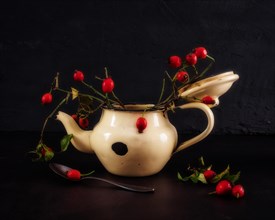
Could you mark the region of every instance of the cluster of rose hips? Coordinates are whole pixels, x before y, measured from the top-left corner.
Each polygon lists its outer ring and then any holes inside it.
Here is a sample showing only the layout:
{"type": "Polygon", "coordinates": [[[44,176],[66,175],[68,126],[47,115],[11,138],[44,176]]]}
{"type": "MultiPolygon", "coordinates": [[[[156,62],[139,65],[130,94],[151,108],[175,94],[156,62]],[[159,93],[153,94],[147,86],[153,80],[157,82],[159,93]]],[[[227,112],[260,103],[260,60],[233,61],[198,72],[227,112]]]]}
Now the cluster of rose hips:
{"type": "MultiPolygon", "coordinates": [[[[179,88],[181,88],[190,83],[194,82],[202,77],[211,66],[213,64],[214,60],[215,59],[210,56],[209,57],[207,50],[203,47],[198,47],[193,49],[191,53],[189,53],[183,58],[177,55],[170,56],[168,60],[168,62],[171,68],[173,68],[178,69],[176,73],[173,78],[173,81],[176,80],[182,84],[179,88]],[[197,64],[199,59],[203,60],[207,59],[211,60],[211,63],[207,66],[205,70],[200,73],[199,74],[196,65],[197,64]],[[191,75],[187,69],[187,68],[191,68],[196,73],[191,76],[191,75]]],[[[205,104],[210,105],[211,105],[215,104],[215,100],[210,96],[204,96],[200,101],[205,104]]]]}
{"type": "Polygon", "coordinates": [[[181,82],[185,82],[189,79],[189,75],[185,68],[189,66],[193,66],[194,67],[197,63],[199,58],[200,59],[204,59],[208,57],[211,59],[214,59],[208,55],[207,54],[207,50],[203,47],[197,47],[190,53],[185,56],[185,60],[183,62],[183,60],[180,56],[174,55],[169,57],[168,64],[169,62],[170,67],[175,68],[180,68],[178,72],[177,72],[175,76],[177,80],[181,82]]]}
{"type": "MultiPolygon", "coordinates": [[[[102,92],[106,94],[108,93],[112,93],[115,86],[114,82],[111,77],[107,77],[103,80],[102,81],[102,92]]],[[[89,122],[88,118],[86,117],[80,117],[76,114],[73,114],[72,117],[79,125],[81,127],[84,129],[88,128],[89,122]]],[[[142,116],[138,118],[136,122],[136,126],[138,130],[139,133],[142,133],[143,131],[147,126],[147,120],[142,116]]],[[[42,96],[41,101],[43,105],[52,103],[53,98],[51,92],[47,92],[49,93],[46,93],[42,96]]],[[[84,80],[84,74],[82,71],[76,70],[73,75],[73,79],[76,81],[83,82],[84,80]]]]}
{"type": "MultiPolygon", "coordinates": [[[[114,82],[111,77],[106,77],[102,82],[102,89],[103,93],[111,93],[113,90],[115,85],[114,82]]],[[[52,103],[53,98],[51,92],[53,91],[51,90],[50,92],[43,94],[42,99],[41,97],[41,102],[43,105],[52,103]]],[[[84,75],[82,71],[76,70],[73,75],[73,79],[76,81],[83,82],[84,80],[84,75]]]]}
{"type": "MultiPolygon", "coordinates": [[[[106,78],[104,79],[102,79],[102,87],[101,85],[102,92],[105,94],[100,93],[100,92],[93,88],[94,91],[102,97],[99,98],[104,98],[105,100],[101,102],[101,104],[105,102],[108,98],[107,94],[112,93],[114,89],[115,85],[114,82],[111,77],[109,77],[106,73],[106,78]]],[[[90,112],[86,112],[88,113],[84,115],[82,114],[81,113],[80,118],[78,114],[73,114],[72,116],[77,123],[84,129],[85,129],[88,127],[89,123],[87,116],[88,116],[90,112]]],[[[51,88],[50,92],[45,93],[41,98],[41,103],[44,105],[52,103],[53,100],[52,91],[57,90],[59,90],[63,92],[70,93],[69,91],[62,90],[57,87],[53,87],[55,88],[51,88]]],[[[73,75],[73,79],[76,81],[84,83],[84,84],[90,86],[84,82],[84,74],[82,71],[76,70],[73,75]]]]}
{"type": "Polygon", "coordinates": [[[194,183],[196,183],[200,182],[206,184],[216,184],[215,191],[208,194],[225,195],[230,195],[230,194],[234,197],[238,198],[242,198],[245,194],[245,192],[244,187],[240,184],[236,184],[240,177],[240,172],[239,172],[235,174],[230,174],[230,170],[229,166],[223,171],[218,174],[212,169],[212,165],[207,167],[205,165],[202,156],[199,160],[200,164],[199,167],[195,168],[190,168],[190,166],[187,170],[192,172],[192,174],[188,176],[182,177],[180,173],[178,173],[178,179],[182,181],[186,181],[190,180],[194,183]]]}
{"type": "MultiPolygon", "coordinates": [[[[203,47],[198,47],[194,49],[193,52],[190,53],[185,56],[185,62],[189,65],[193,66],[197,64],[198,58],[200,59],[204,59],[207,58],[207,50],[203,47]]],[[[183,63],[182,58],[176,55],[169,57],[169,63],[172,68],[179,68],[183,63]]]]}
{"type": "Polygon", "coordinates": [[[41,137],[41,139],[35,150],[28,152],[37,156],[33,158],[33,161],[49,161],[54,157],[56,153],[60,153],[66,151],[73,136],[72,134],[67,134],[61,139],[60,144],[60,151],[58,152],[52,149],[54,148],[47,146],[43,141],[41,137]]]}
{"type": "MultiPolygon", "coordinates": [[[[244,196],[245,192],[244,187],[240,184],[233,185],[235,184],[230,181],[231,180],[225,179],[221,179],[223,180],[219,180],[216,185],[215,192],[210,193],[210,194],[225,195],[231,194],[233,196],[237,198],[241,198],[244,196]]],[[[216,172],[210,169],[204,171],[203,174],[207,182],[211,183],[213,179],[216,175],[216,172]]]]}

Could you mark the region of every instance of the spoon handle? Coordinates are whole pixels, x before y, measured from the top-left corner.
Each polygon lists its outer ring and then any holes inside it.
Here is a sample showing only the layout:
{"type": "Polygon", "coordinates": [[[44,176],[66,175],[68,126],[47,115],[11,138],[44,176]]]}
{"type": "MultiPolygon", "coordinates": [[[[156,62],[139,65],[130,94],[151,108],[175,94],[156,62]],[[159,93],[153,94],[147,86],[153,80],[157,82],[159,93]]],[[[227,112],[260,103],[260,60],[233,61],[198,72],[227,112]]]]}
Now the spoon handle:
{"type": "Polygon", "coordinates": [[[136,192],[148,193],[149,192],[154,192],[155,190],[154,188],[141,186],[130,185],[122,183],[114,182],[110,180],[104,179],[97,177],[90,176],[86,177],[83,177],[81,178],[82,180],[87,179],[85,180],[90,179],[101,181],[121,188],[125,190],[136,192]]]}

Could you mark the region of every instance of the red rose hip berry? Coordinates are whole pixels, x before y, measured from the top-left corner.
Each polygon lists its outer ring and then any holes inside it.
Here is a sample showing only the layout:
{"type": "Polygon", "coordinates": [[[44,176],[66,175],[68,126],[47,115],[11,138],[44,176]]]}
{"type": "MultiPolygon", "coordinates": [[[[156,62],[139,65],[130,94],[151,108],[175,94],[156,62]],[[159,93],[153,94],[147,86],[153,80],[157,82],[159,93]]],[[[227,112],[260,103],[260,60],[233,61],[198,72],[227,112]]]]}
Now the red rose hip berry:
{"type": "Polygon", "coordinates": [[[105,93],[111,93],[113,91],[114,87],[114,82],[111,78],[107,78],[103,80],[102,87],[102,91],[105,93]]]}
{"type": "Polygon", "coordinates": [[[207,181],[207,182],[212,180],[216,175],[216,174],[217,173],[212,170],[207,170],[203,172],[204,176],[207,181]]]}
{"type": "Polygon", "coordinates": [[[195,53],[190,53],[188,54],[187,54],[185,58],[187,63],[192,66],[196,64],[197,62],[197,57],[195,53]]]}
{"type": "Polygon", "coordinates": [[[76,121],[78,121],[78,118],[77,114],[74,114],[70,116],[76,121]]]}
{"type": "Polygon", "coordinates": [[[144,130],[147,126],[147,120],[143,117],[139,117],[136,122],[136,126],[138,130],[139,133],[143,133],[144,130]]]}
{"type": "Polygon", "coordinates": [[[52,101],[52,94],[50,93],[46,93],[42,96],[41,101],[43,105],[46,104],[50,104],[52,101]]]}
{"type": "Polygon", "coordinates": [[[176,79],[181,82],[186,82],[184,81],[188,80],[188,73],[184,71],[179,71],[176,76],[176,79]]]}
{"type": "Polygon", "coordinates": [[[80,180],[81,176],[81,174],[78,170],[74,169],[69,170],[66,174],[67,178],[71,180],[80,180]]]}
{"type": "Polygon", "coordinates": [[[74,80],[77,81],[83,81],[84,80],[84,76],[83,72],[79,71],[75,71],[74,75],[73,76],[74,80]]]}
{"type": "Polygon", "coordinates": [[[238,184],[239,185],[235,185],[232,189],[232,195],[237,198],[242,198],[244,196],[245,192],[245,191],[242,185],[238,184]]]}
{"type": "Polygon", "coordinates": [[[49,153],[50,151],[50,153],[53,152],[52,148],[48,147],[44,147],[41,149],[41,153],[44,158],[48,152],[49,153]]]}
{"type": "Polygon", "coordinates": [[[216,186],[216,194],[221,195],[225,195],[229,193],[230,193],[230,192],[232,188],[231,183],[227,180],[221,180],[221,182],[220,180],[216,186]]]}
{"type": "Polygon", "coordinates": [[[205,59],[207,56],[207,50],[203,47],[198,47],[194,49],[194,52],[197,57],[198,58],[205,59]]]}
{"type": "Polygon", "coordinates": [[[215,100],[210,96],[206,96],[202,98],[202,103],[207,104],[215,104],[215,100]]]}
{"type": "Polygon", "coordinates": [[[177,68],[181,66],[182,65],[182,61],[180,57],[178,56],[170,56],[168,60],[169,65],[173,68],[177,68]]]}
{"type": "Polygon", "coordinates": [[[80,127],[83,127],[81,128],[86,129],[88,127],[89,123],[89,122],[88,118],[79,118],[79,123],[80,127]]]}

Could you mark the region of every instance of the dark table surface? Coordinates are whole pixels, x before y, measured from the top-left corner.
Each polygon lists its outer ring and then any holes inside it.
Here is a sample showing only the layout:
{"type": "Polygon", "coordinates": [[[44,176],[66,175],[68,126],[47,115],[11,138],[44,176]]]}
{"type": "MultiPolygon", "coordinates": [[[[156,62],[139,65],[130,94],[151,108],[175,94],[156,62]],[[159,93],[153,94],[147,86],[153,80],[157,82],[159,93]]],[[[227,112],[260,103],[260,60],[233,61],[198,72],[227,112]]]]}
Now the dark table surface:
{"type": "MultiPolygon", "coordinates": [[[[1,132],[0,165],[1,169],[0,196],[1,201],[0,211],[1,219],[131,219],[256,219],[275,218],[275,180],[273,164],[275,160],[275,136],[219,136],[211,135],[203,141],[173,156],[163,170],[159,173],[150,177],[132,178],[114,176],[106,171],[94,155],[83,154],[70,147],[66,153],[56,156],[55,162],[63,163],[85,172],[95,169],[95,176],[103,177],[130,184],[152,186],[157,190],[153,194],[137,193],[125,191],[97,181],[75,182],[70,182],[58,176],[51,171],[46,163],[32,163],[26,153],[36,145],[39,135],[38,133],[15,132],[1,132]],[[246,192],[245,198],[237,199],[230,197],[221,197],[207,194],[215,189],[214,185],[195,184],[190,182],[182,182],[177,179],[177,172],[185,173],[188,164],[194,164],[200,156],[204,157],[206,163],[211,164],[217,172],[221,171],[229,164],[232,172],[242,171],[239,183],[244,185],[246,192]]],[[[58,143],[62,135],[58,133],[47,133],[48,139],[53,143],[58,143]]]]}

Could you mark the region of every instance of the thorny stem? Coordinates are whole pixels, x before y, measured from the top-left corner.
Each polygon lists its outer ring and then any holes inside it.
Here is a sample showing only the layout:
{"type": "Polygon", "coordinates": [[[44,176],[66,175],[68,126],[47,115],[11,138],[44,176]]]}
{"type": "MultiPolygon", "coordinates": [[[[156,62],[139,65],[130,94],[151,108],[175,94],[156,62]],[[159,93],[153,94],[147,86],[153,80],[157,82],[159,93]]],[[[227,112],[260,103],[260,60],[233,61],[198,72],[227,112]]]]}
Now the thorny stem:
{"type": "MultiPolygon", "coordinates": [[[[212,57],[208,55],[207,54],[207,58],[211,60],[211,61],[207,67],[199,74],[199,73],[195,65],[192,66],[195,72],[195,77],[194,75],[191,79],[189,75],[188,76],[188,80],[181,85],[182,86],[177,87],[175,81],[176,83],[176,75],[177,75],[176,73],[172,79],[170,75],[169,75],[167,71],[165,71],[166,74],[170,80],[172,84],[172,92],[165,100],[161,101],[160,99],[156,107],[160,106],[164,106],[171,102],[175,103],[174,102],[179,99],[179,96],[178,91],[188,85],[194,82],[198,79],[204,76],[204,75],[211,67],[215,61],[216,60],[212,57]]],[[[188,67],[191,65],[184,64],[183,65],[177,72],[182,71],[182,70],[187,71],[184,69],[188,67]]],[[[161,93],[163,92],[162,90],[161,93]]]]}
{"type": "Polygon", "coordinates": [[[215,62],[215,60],[212,56],[208,55],[207,54],[207,58],[208,58],[213,62],[215,62]]]}
{"type": "Polygon", "coordinates": [[[83,84],[89,88],[98,95],[102,97],[103,98],[105,98],[105,96],[97,90],[91,85],[87,84],[86,82],[82,81],[83,84]]]}
{"type": "Polygon", "coordinates": [[[104,70],[106,78],[110,77],[108,76],[108,72],[107,67],[104,67],[104,70]]]}
{"type": "Polygon", "coordinates": [[[197,75],[199,75],[198,71],[195,65],[191,66],[193,67],[196,74],[197,75]]]}
{"type": "Polygon", "coordinates": [[[51,84],[50,92],[51,94],[52,90],[58,88],[59,87],[58,83],[59,84],[58,80],[59,76],[59,72],[57,72],[56,77],[55,75],[54,79],[51,84]]]}
{"type": "Polygon", "coordinates": [[[172,82],[173,82],[176,76],[175,74],[174,78],[173,80],[167,71],[165,71],[165,73],[170,80],[172,82]]]}
{"type": "Polygon", "coordinates": [[[110,107],[112,110],[113,107],[110,102],[110,101],[108,97],[108,93],[106,93],[105,100],[106,98],[106,103],[109,109],[110,107]]]}
{"type": "Polygon", "coordinates": [[[165,86],[165,79],[163,79],[162,87],[160,97],[159,97],[157,105],[161,102],[164,92],[165,86]]]}
{"type": "MultiPolygon", "coordinates": [[[[86,97],[91,97],[91,98],[96,100],[101,103],[105,102],[104,101],[94,96],[80,93],[77,93],[81,96],[86,97]]],[[[68,94],[72,94],[72,92],[62,89],[58,88],[55,89],[58,91],[60,91],[68,94]]]]}
{"type": "Polygon", "coordinates": [[[102,104],[101,104],[95,108],[92,112],[93,113],[100,109],[104,104],[103,102],[102,104]]]}
{"type": "Polygon", "coordinates": [[[172,84],[173,89],[173,93],[168,96],[164,101],[158,103],[158,105],[163,105],[169,102],[170,98],[172,100],[171,98],[175,95],[175,90],[174,92],[175,85],[175,81],[176,73],[175,76],[174,75],[173,80],[170,75],[166,70],[165,73],[171,82],[172,84]]]}
{"type": "Polygon", "coordinates": [[[214,62],[214,61],[210,63],[204,70],[200,75],[201,78],[212,66],[214,62]]]}
{"type": "Polygon", "coordinates": [[[113,96],[121,106],[123,108],[125,108],[124,104],[120,101],[120,99],[116,96],[114,92],[112,90],[112,94],[113,96]]]}
{"type": "MultiPolygon", "coordinates": [[[[106,96],[101,93],[97,90],[91,85],[87,84],[86,82],[82,81],[83,84],[89,88],[98,95],[103,98],[106,99],[106,97],[106,96]]],[[[123,104],[115,94],[116,93],[112,92],[113,97],[117,100],[116,101],[109,98],[109,97],[107,98],[109,101],[110,102],[117,103],[123,107],[124,109],[124,105],[123,104]]],[[[105,102],[101,100],[93,96],[90,97],[92,97],[99,101],[100,100],[100,102],[105,102]]],[[[105,67],[106,78],[108,75],[107,68],[105,67]]],[[[96,77],[99,79],[101,78],[96,77]]],[[[83,93],[82,95],[84,95],[83,93]]]]}
{"type": "Polygon", "coordinates": [[[44,122],[41,132],[40,137],[40,139],[39,143],[42,143],[43,136],[45,129],[46,125],[48,121],[56,112],[61,106],[62,105],[69,99],[70,95],[71,94],[67,93],[67,96],[63,99],[62,100],[56,107],[47,117],[44,122]]]}

